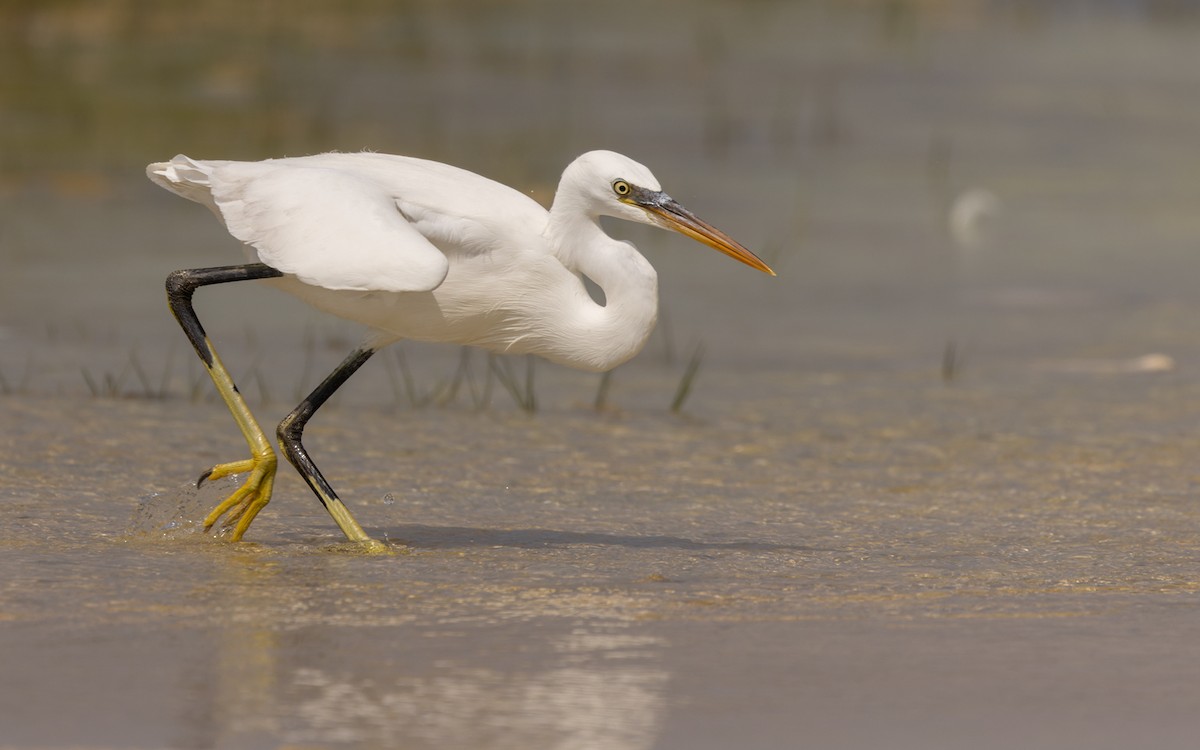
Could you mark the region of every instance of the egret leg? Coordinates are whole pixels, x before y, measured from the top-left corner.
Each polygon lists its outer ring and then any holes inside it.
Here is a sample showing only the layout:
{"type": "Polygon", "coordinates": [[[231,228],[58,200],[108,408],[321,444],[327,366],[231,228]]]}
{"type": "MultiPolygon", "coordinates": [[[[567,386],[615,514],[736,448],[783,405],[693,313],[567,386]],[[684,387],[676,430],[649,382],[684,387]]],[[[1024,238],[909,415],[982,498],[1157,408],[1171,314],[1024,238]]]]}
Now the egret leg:
{"type": "Polygon", "coordinates": [[[278,461],[267,438],[250,411],[232,378],[218,356],[195,313],[192,303],[193,292],[201,286],[239,281],[281,277],[281,272],[264,264],[251,264],[175,271],[167,277],[166,286],[169,306],[203,362],[219,394],[233,416],[247,442],[251,455],[250,459],[216,465],[203,474],[197,483],[238,473],[249,473],[244,483],[204,519],[206,531],[224,516],[223,527],[233,529],[231,540],[239,541],[257,514],[270,500],[278,461]]]}
{"type": "Polygon", "coordinates": [[[387,548],[368,536],[336,493],[312,460],[302,443],[303,430],[311,417],[376,351],[374,347],[364,346],[354,351],[307,397],[279,424],[277,434],[281,448],[288,459],[300,474],[349,540],[381,549],[387,548]]]}

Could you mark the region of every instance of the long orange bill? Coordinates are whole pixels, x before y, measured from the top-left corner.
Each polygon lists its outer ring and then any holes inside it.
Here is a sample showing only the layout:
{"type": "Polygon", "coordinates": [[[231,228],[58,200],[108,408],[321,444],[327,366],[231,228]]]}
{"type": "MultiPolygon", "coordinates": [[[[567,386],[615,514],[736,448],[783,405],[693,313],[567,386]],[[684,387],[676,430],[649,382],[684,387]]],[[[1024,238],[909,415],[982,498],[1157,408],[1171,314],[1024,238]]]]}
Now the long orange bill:
{"type": "Polygon", "coordinates": [[[627,201],[644,209],[651,215],[655,222],[664,228],[677,231],[754,268],[774,276],[775,272],[763,261],[751,251],[724,233],[696,216],[664,192],[648,190],[631,185],[632,189],[627,201]]]}

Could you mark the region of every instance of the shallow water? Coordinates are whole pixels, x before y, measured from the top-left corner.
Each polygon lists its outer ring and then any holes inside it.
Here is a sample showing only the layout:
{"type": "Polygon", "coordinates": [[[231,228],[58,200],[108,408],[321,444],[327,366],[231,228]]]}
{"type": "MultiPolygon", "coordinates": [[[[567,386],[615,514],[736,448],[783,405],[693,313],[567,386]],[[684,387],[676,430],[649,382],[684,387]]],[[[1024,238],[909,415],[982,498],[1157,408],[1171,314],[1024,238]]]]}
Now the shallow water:
{"type": "MultiPolygon", "coordinates": [[[[656,748],[786,747],[1191,747],[1199,725],[1195,626],[1200,577],[1196,463],[1200,416],[1197,267],[1197,18],[1162,4],[872,4],[637,5],[579,11],[532,3],[511,12],[462,3],[245,18],[99,4],[7,10],[4,108],[0,299],[0,559],[0,747],[249,747],[320,746],[656,748]],[[765,255],[781,274],[772,280],[670,236],[612,227],[642,246],[661,273],[664,318],[643,355],[614,374],[598,412],[599,377],[534,365],[535,412],[526,414],[478,353],[461,372],[459,351],[407,345],[372,362],[311,422],[306,444],[364,526],[398,553],[373,558],[339,542],[336,529],[290,469],[241,545],[190,526],[229,486],[190,487],[199,472],[246,450],[163,305],[162,278],[173,268],[235,262],[236,250],[206,212],[157,190],[139,176],[142,163],[172,155],[257,157],[338,147],[416,153],[454,161],[547,196],[563,162],[586,147],[615,147],[649,164],[674,196],[765,255]],[[954,230],[950,216],[986,190],[999,207],[954,230]],[[691,357],[702,344],[700,371],[679,414],[670,410],[691,357]]],[[[202,291],[197,308],[264,425],[272,425],[354,345],[358,334],[279,295],[232,288],[202,291]]],[[[505,365],[524,394],[526,362],[505,365]]]]}

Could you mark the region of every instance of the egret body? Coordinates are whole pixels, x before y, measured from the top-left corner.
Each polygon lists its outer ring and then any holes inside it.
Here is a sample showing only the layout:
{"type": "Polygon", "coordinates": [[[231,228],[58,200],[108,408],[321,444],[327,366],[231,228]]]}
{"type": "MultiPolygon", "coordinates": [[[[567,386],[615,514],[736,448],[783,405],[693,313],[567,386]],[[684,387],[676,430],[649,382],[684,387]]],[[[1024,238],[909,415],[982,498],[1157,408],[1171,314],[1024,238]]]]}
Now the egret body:
{"type": "Polygon", "coordinates": [[[262,278],[324,311],[368,326],[369,337],[278,426],[280,446],[350,540],[373,544],[310,459],[301,441],[303,428],[316,409],[379,348],[402,339],[456,343],[504,353],[534,354],[563,365],[594,371],[610,370],[639,353],[657,318],[657,274],[631,243],[612,239],[600,228],[599,217],[609,216],[678,231],[768,274],[775,273],[750,251],[667,196],[648,169],[623,155],[597,150],[578,157],[564,171],[549,212],[520,192],[469,171],[418,158],[370,153],[335,153],[251,162],[195,160],[182,155],[147,167],[149,179],[174,193],[208,206],[233,236],[244,244],[248,264],[178,271],[167,277],[168,302],[250,445],[251,459],[213,466],[201,480],[246,472],[247,480],[205,519],[206,529],[223,518],[237,541],[270,498],[276,467],[275,454],[208,339],[191,305],[192,293],[202,285],[262,278]],[[584,275],[603,289],[604,303],[594,302],[583,284],[584,275]]]}

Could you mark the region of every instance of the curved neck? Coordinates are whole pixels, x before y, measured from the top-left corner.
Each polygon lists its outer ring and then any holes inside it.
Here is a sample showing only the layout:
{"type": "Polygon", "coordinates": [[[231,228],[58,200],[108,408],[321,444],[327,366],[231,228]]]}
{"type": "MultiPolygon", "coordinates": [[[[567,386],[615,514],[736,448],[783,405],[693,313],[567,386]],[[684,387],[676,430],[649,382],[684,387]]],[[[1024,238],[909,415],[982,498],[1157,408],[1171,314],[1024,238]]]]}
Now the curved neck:
{"type": "Polygon", "coordinates": [[[571,365],[596,370],[608,370],[628,360],[639,352],[652,331],[657,319],[657,275],[650,263],[629,243],[612,239],[600,227],[597,217],[586,213],[577,206],[563,205],[559,196],[553,205],[547,230],[550,243],[562,264],[575,275],[585,275],[601,288],[605,297],[604,305],[596,304],[587,294],[580,280],[575,302],[570,308],[578,312],[570,321],[580,329],[577,334],[589,343],[574,355],[571,365]]]}

